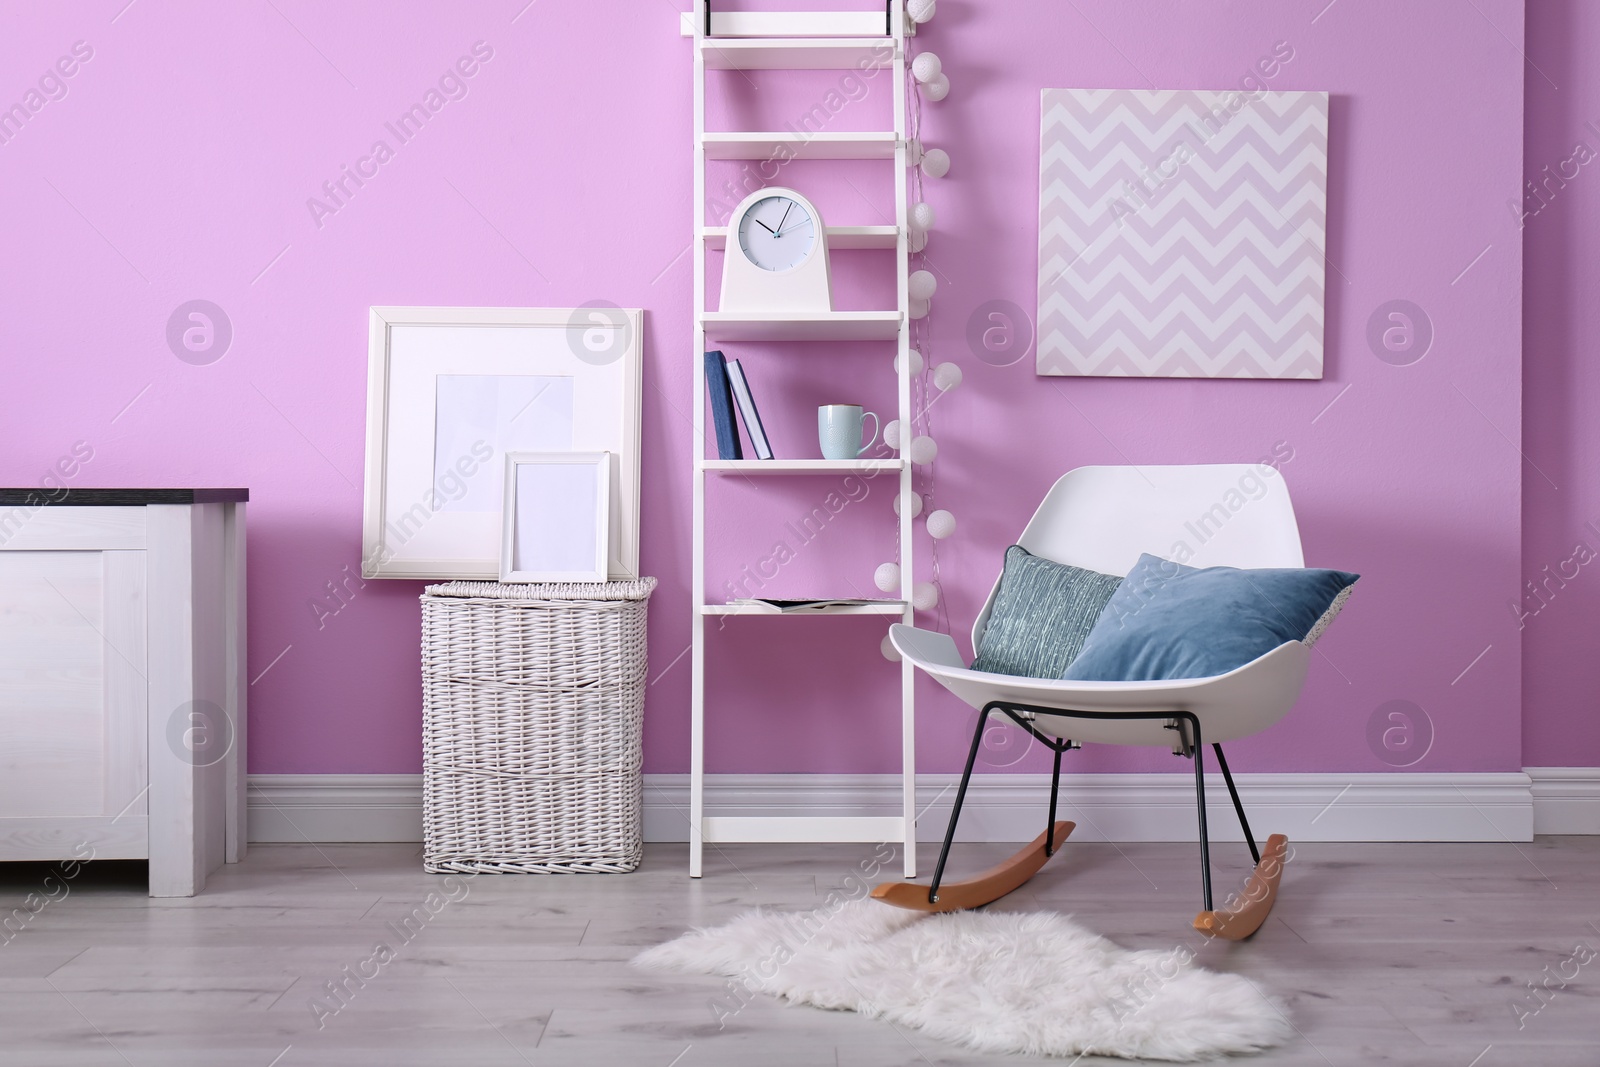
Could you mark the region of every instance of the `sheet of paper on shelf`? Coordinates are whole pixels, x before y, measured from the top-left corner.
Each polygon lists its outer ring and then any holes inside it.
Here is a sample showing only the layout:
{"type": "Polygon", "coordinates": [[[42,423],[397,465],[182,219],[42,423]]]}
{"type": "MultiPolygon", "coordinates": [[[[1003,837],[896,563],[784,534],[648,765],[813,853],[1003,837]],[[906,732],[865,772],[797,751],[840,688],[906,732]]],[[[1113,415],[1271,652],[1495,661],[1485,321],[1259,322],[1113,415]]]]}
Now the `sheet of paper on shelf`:
{"type": "Polygon", "coordinates": [[[437,376],[435,426],[435,470],[436,510],[463,512],[500,512],[503,495],[503,454],[512,451],[572,451],[575,414],[573,378],[568,376],[442,374],[437,376]],[[456,465],[463,459],[476,459],[492,473],[485,477],[463,478],[456,465]],[[487,445],[493,457],[484,463],[478,453],[487,445]]]}

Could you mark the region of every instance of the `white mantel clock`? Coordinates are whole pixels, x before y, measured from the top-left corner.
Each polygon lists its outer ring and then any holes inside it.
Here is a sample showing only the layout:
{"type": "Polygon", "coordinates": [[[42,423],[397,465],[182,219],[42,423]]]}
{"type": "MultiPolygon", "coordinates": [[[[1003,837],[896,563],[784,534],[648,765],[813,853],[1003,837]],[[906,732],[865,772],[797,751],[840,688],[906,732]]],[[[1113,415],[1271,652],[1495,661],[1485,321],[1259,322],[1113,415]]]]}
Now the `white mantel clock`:
{"type": "Polygon", "coordinates": [[[723,273],[720,311],[729,312],[777,313],[784,312],[832,312],[830,268],[825,227],[814,205],[801,194],[786,188],[769,187],[757,191],[746,197],[730,216],[723,273]]]}

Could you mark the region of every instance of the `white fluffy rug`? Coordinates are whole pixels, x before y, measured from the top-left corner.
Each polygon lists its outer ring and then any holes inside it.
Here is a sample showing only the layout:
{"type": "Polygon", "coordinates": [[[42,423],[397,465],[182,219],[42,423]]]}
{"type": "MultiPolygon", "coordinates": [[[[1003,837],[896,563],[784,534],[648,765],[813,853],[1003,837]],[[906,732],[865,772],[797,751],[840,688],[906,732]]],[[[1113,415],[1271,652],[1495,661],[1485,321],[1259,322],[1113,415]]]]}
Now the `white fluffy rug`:
{"type": "Polygon", "coordinates": [[[721,927],[697,930],[638,955],[633,965],[647,969],[721,975],[731,979],[713,1010],[723,1024],[757,993],[767,993],[798,1003],[880,1017],[977,1050],[1060,1056],[1091,1054],[1190,1062],[1223,1054],[1252,1052],[1281,1043],[1292,1033],[1285,1010],[1245,978],[1192,967],[1193,948],[1130,952],[1054,913],[965,912],[928,916],[861,899],[803,913],[750,912],[721,927]]]}

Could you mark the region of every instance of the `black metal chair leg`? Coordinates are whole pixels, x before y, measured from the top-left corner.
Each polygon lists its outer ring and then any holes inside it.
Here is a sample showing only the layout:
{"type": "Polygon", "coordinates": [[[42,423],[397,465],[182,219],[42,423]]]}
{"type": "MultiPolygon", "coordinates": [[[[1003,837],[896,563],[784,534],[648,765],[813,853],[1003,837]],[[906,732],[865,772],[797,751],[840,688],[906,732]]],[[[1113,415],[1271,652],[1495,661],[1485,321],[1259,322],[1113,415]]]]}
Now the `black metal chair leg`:
{"type": "Polygon", "coordinates": [[[968,786],[992,706],[986,706],[980,713],[965,768],[954,804],[947,830],[929,889],[929,903],[938,903],[937,892],[952,843],[968,786]]]}
{"type": "Polygon", "coordinates": [[[1194,764],[1203,885],[1204,910],[1213,911],[1213,900],[1209,850],[1203,764],[1203,743],[1198,719],[1189,714],[1185,718],[1193,732],[1193,743],[1191,756],[1194,764]]]}
{"type": "MultiPolygon", "coordinates": [[[[1052,748],[1057,755],[1056,774],[1053,778],[1051,815],[1052,829],[1059,782],[1059,757],[1070,742],[1053,742],[1041,734],[1025,716],[1029,713],[1095,720],[1127,721],[1165,720],[1166,728],[1180,733],[1180,752],[1194,760],[1194,769],[1205,911],[1214,911],[1204,780],[1202,729],[1193,712],[1143,711],[1114,712],[1081,710],[998,702],[986,705],[980,714],[968,759],[929,892],[929,903],[937,903],[937,893],[989,713],[1000,710],[1034,737],[1052,748]]],[[[1234,803],[1255,854],[1258,849],[1248,828],[1238,796],[1219,746],[1214,746],[1234,803]]]]}
{"type": "Polygon", "coordinates": [[[1220,743],[1213,743],[1213,748],[1243,831],[1249,845],[1254,862],[1259,865],[1261,859],[1257,844],[1247,820],[1245,812],[1227,763],[1220,743]]]}
{"type": "Polygon", "coordinates": [[[1053,836],[1053,830],[1056,819],[1057,803],[1062,754],[1065,748],[1065,743],[1059,746],[1052,746],[1054,750],[1054,765],[1045,840],[1045,853],[1047,857],[1053,856],[1054,847],[1053,836]]]}

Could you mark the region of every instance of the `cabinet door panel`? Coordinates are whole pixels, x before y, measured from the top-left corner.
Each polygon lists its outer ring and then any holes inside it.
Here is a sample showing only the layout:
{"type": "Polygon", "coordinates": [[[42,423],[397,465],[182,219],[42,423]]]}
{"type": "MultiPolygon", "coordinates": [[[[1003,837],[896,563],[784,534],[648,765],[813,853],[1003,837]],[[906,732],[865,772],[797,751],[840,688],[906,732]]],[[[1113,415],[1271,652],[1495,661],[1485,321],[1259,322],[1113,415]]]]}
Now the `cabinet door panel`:
{"type": "MultiPolygon", "coordinates": [[[[60,819],[66,831],[74,819],[100,820],[121,815],[142,816],[147,740],[146,725],[144,552],[140,551],[25,551],[0,551],[0,820],[60,819]]],[[[0,859],[7,858],[6,839],[0,834],[0,859]]]]}

